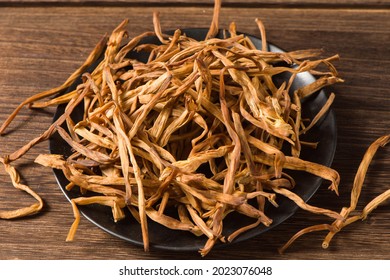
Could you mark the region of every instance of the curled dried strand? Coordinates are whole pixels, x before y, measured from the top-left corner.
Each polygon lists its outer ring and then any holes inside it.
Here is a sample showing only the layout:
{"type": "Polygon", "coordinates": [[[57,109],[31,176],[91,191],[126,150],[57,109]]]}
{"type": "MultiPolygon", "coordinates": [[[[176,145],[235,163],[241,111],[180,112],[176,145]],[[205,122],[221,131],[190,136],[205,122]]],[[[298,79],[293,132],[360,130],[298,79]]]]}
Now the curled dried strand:
{"type": "Polygon", "coordinates": [[[324,249],[328,248],[333,237],[345,227],[359,220],[363,220],[375,209],[381,204],[390,198],[390,188],[377,196],[372,200],[362,209],[358,215],[350,216],[351,213],[356,209],[362,189],[365,177],[367,173],[370,164],[379,147],[385,146],[390,140],[390,135],[384,135],[375,140],[368,148],[365,153],[357,171],[351,193],[351,201],[349,207],[343,207],[340,212],[341,219],[337,219],[331,224],[316,225],[300,231],[291,238],[280,250],[282,252],[286,250],[297,238],[308,232],[315,230],[329,230],[323,241],[322,246],[324,249]]]}
{"type": "Polygon", "coordinates": [[[27,207],[16,209],[17,210],[0,211],[0,219],[13,219],[33,215],[40,212],[43,207],[43,201],[39,195],[28,186],[20,182],[20,176],[18,172],[15,167],[14,167],[9,163],[7,158],[1,158],[0,156],[0,161],[3,165],[6,171],[9,175],[13,186],[17,189],[21,190],[27,193],[37,200],[37,202],[27,207]]]}

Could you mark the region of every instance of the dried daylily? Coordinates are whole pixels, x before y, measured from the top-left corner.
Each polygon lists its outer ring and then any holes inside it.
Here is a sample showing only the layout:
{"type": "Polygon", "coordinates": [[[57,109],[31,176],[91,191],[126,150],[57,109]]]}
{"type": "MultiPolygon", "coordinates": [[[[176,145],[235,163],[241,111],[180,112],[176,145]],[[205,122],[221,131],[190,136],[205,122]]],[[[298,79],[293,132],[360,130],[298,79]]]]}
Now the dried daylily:
{"type": "MultiPolygon", "coordinates": [[[[350,212],[355,209],[361,186],[362,167],[353,191],[351,206],[340,213],[309,205],[292,191],[296,185],[288,170],[305,171],[330,181],[330,189],[338,193],[339,173],[331,168],[298,158],[303,145],[315,148],[317,144],[301,141],[300,136],[310,130],[330,108],[334,98],[334,94],[308,125],[301,117],[302,99],[329,85],[342,81],[332,63],[338,56],[319,59],[319,50],[304,50],[282,53],[268,51],[264,24],[256,19],[262,39],[262,47],[259,51],[247,36],[237,33],[235,23],[230,24],[230,33],[223,38],[216,38],[221,1],[216,1],[212,23],[206,37],[199,41],[189,38],[180,29],[169,35],[162,33],[158,12],[153,15],[154,32],[146,32],[127,41],[126,19],[108,37],[102,40],[84,63],[62,86],[38,94],[24,101],[6,121],[0,129],[1,134],[23,106],[40,107],[67,104],[65,112],[41,135],[10,155],[0,159],[11,177],[13,185],[31,194],[39,202],[29,207],[7,212],[0,212],[0,218],[15,218],[39,212],[43,204],[41,198],[27,186],[21,184],[18,174],[10,163],[20,158],[36,144],[58,133],[72,149],[72,155],[40,155],[35,161],[41,165],[62,170],[68,181],[67,191],[79,186],[80,197],[71,200],[75,219],[66,240],[73,240],[80,220],[78,205],[97,204],[111,208],[114,220],[126,219],[125,208],[140,223],[145,251],[149,249],[148,224],[151,220],[173,230],[189,231],[196,236],[206,236],[207,240],[200,252],[205,256],[217,242],[229,242],[240,234],[261,224],[268,226],[273,222],[264,211],[266,202],[278,207],[277,194],[289,198],[300,207],[313,213],[326,215],[336,219],[332,225],[313,226],[298,233],[287,245],[304,233],[326,229],[331,231],[324,244],[345,225],[358,219],[362,219],[390,195],[386,191],[367,205],[360,215],[349,217],[350,212]],[[225,218],[231,211],[252,218],[254,222],[236,230],[227,237],[223,236],[225,218]],[[310,72],[319,76],[317,80],[298,89],[290,96],[289,92],[298,73],[310,72]],[[82,74],[82,81],[74,90],[49,100],[42,99],[58,94],[70,86],[82,74]],[[77,122],[71,119],[71,112],[83,102],[83,119],[77,122]],[[127,56],[134,51],[149,52],[148,60],[143,62],[127,56]],[[272,78],[280,73],[289,73],[290,79],[277,86],[272,78]],[[139,44],[142,39],[155,34],[161,44],[139,44]],[[103,52],[102,58],[91,73],[83,73],[103,52]],[[177,209],[177,217],[168,216],[166,209],[177,209]],[[284,144],[290,145],[291,155],[281,152],[284,144]],[[94,196],[83,196],[91,192],[94,196]]],[[[385,138],[376,143],[383,144],[389,139],[385,138]]]]}
{"type": "Polygon", "coordinates": [[[351,193],[350,207],[343,207],[340,212],[342,219],[338,219],[331,224],[326,224],[314,225],[303,229],[294,235],[284,246],[279,249],[282,254],[296,239],[305,234],[310,232],[326,230],[330,232],[326,236],[322,244],[322,248],[328,248],[330,242],[336,233],[346,226],[361,219],[364,220],[370,212],[371,212],[378,206],[385,201],[390,198],[390,190],[387,190],[370,201],[361,211],[359,215],[350,216],[353,211],[355,211],[360,195],[368,168],[378,148],[387,144],[390,140],[390,133],[379,138],[370,145],[363,157],[356,174],[351,193]]]}

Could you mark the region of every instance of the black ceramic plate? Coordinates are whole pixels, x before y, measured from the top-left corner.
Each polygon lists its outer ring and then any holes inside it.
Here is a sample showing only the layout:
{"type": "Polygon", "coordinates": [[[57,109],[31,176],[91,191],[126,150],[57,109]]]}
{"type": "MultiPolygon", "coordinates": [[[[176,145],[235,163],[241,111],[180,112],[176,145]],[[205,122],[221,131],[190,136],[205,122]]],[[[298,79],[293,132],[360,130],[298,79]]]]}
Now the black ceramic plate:
{"type": "MultiPolygon", "coordinates": [[[[319,142],[317,149],[306,148],[302,150],[301,158],[328,166],[332,163],[336,147],[336,123],[334,113],[331,109],[314,128],[305,136],[305,140],[319,142]]],[[[97,205],[79,206],[81,213],[94,224],[107,232],[117,237],[128,241],[134,244],[142,246],[142,236],[139,224],[133,219],[129,217],[117,223],[113,221],[111,210],[109,207],[97,205]]],[[[149,229],[150,247],[156,249],[189,251],[198,250],[204,246],[206,239],[197,237],[187,232],[170,230],[152,221],[149,221],[149,229]]],[[[240,235],[232,242],[238,242],[252,238],[280,224],[292,215],[297,209],[296,204],[282,197],[278,197],[278,209],[271,206],[266,209],[266,214],[274,220],[270,228],[261,225],[240,235]]],[[[297,186],[295,192],[306,201],[314,194],[322,183],[322,179],[307,173],[289,171],[296,181],[297,186]]],[[[327,94],[322,90],[303,101],[303,116],[311,118],[317,113],[327,100],[327,94]]],[[[228,235],[236,229],[253,222],[253,220],[234,213],[228,215],[224,221],[224,234],[228,235]]],[[[50,139],[50,152],[54,154],[71,155],[70,147],[56,134],[50,139]]],[[[65,186],[69,183],[60,170],[53,170],[61,190],[69,200],[79,196],[78,192],[66,191],[65,186]]],[[[292,90],[315,81],[315,77],[306,72],[298,75],[293,86],[292,90]]],[[[208,29],[183,29],[187,36],[200,40],[205,39],[208,29]]],[[[83,113],[83,109],[80,105],[74,112],[72,118],[76,121],[81,120],[83,113]]],[[[140,43],[159,43],[156,37],[147,37],[140,43]]],[[[261,40],[255,37],[247,35],[257,47],[261,49],[261,40]]],[[[60,105],[55,115],[54,120],[63,114],[65,106],[60,105]]],[[[140,60],[146,60],[146,54],[138,53],[129,54],[140,60]]],[[[289,79],[289,74],[278,75],[276,83],[289,79]]],[[[277,52],[283,52],[277,47],[269,43],[269,50],[277,52]]],[[[69,90],[73,90],[80,81],[79,79],[69,90]]],[[[222,30],[218,36],[223,36],[222,30]]]]}

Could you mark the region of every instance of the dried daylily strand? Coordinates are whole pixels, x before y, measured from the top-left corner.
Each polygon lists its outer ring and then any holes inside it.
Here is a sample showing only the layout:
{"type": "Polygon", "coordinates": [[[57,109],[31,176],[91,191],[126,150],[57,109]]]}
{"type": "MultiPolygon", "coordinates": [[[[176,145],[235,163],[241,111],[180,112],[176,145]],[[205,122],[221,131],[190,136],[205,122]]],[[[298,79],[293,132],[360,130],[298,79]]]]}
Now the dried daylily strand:
{"type": "Polygon", "coordinates": [[[310,124],[300,131],[300,134],[303,134],[310,130],[326,113],[329,109],[335,98],[335,94],[333,93],[331,93],[328,99],[324,105],[321,109],[311,121],[310,124]]]}
{"type": "Polygon", "coordinates": [[[375,140],[369,147],[365,153],[355,176],[353,187],[351,193],[351,202],[349,207],[343,207],[340,212],[342,219],[338,219],[331,224],[326,224],[316,225],[303,229],[297,233],[283,246],[278,250],[282,254],[296,239],[309,232],[327,230],[329,231],[323,241],[322,246],[324,249],[328,248],[332,238],[346,226],[359,220],[363,220],[376,208],[382,203],[390,198],[390,188],[376,197],[372,200],[364,207],[359,215],[348,216],[356,209],[367,171],[372,160],[379,147],[385,146],[390,140],[390,135],[385,135],[375,140]]]}
{"type": "Polygon", "coordinates": [[[363,220],[367,218],[367,216],[381,204],[390,198],[390,189],[389,189],[384,192],[376,197],[367,204],[362,211],[360,216],[358,217],[361,218],[363,220]]]}
{"type": "MultiPolygon", "coordinates": [[[[283,164],[283,168],[285,169],[298,170],[307,172],[325,179],[330,181],[329,189],[335,191],[338,195],[338,186],[340,182],[340,176],[338,172],[333,169],[320,164],[315,163],[306,161],[299,158],[290,156],[286,156],[283,164]]],[[[254,157],[255,161],[267,165],[272,166],[275,161],[275,156],[271,156],[262,154],[264,155],[255,155],[254,157]]]]}
{"type": "Polygon", "coordinates": [[[214,3],[214,8],[212,21],[208,32],[206,36],[206,39],[214,38],[218,32],[219,30],[219,16],[221,8],[222,0],[215,0],[214,3]]]}
{"type": "Polygon", "coordinates": [[[258,26],[261,36],[262,47],[262,51],[266,52],[267,50],[268,52],[268,47],[266,37],[265,27],[261,20],[257,18],[255,20],[258,26]]]}
{"type": "MultiPolygon", "coordinates": [[[[364,155],[362,160],[356,173],[351,192],[350,206],[342,209],[341,213],[347,221],[344,223],[337,221],[333,222],[334,230],[329,232],[325,238],[323,243],[323,247],[326,248],[328,247],[330,242],[334,235],[338,232],[345,226],[359,219],[355,217],[349,220],[347,219],[352,211],[356,209],[363,185],[366,174],[371,162],[379,147],[384,147],[390,140],[390,134],[378,138],[370,145],[364,155]]],[[[362,213],[359,218],[363,219],[367,216],[369,212],[376,208],[379,204],[387,199],[386,191],[384,194],[380,195],[370,203],[369,202],[368,208],[364,208],[362,213]]]]}
{"type": "Polygon", "coordinates": [[[16,160],[18,159],[28,152],[32,147],[41,142],[49,139],[56,131],[57,127],[67,120],[66,119],[70,116],[70,115],[73,110],[83,99],[87,91],[83,91],[82,93],[71,100],[67,106],[67,108],[66,112],[50,125],[48,129],[39,136],[33,139],[22,147],[12,153],[8,156],[7,155],[7,160],[11,162],[16,160]]]}
{"type": "Polygon", "coordinates": [[[0,135],[4,133],[4,131],[9,125],[23,107],[36,101],[59,93],[65,90],[74,83],[75,80],[95,61],[99,58],[101,54],[104,50],[106,46],[107,40],[107,36],[104,36],[98,43],[95,48],[87,58],[85,62],[60,86],[37,94],[23,101],[4,122],[0,128],[0,135]]]}
{"type": "Polygon", "coordinates": [[[40,196],[28,186],[20,182],[20,176],[16,169],[9,163],[7,158],[0,157],[0,162],[4,165],[5,171],[9,174],[12,184],[14,187],[27,193],[37,200],[38,202],[26,207],[14,210],[0,211],[0,219],[11,219],[23,217],[35,214],[41,211],[43,207],[43,202],[40,196]]]}
{"type": "Polygon", "coordinates": [[[361,191],[368,168],[371,162],[379,147],[384,147],[390,140],[390,135],[386,135],[379,138],[370,145],[365,154],[360,164],[353,183],[353,187],[351,193],[351,203],[349,208],[351,212],[356,208],[357,204],[361,191]]]}
{"type": "Polygon", "coordinates": [[[297,204],[300,208],[313,213],[325,215],[336,219],[341,220],[344,218],[340,214],[331,210],[317,207],[310,205],[309,204],[304,202],[303,199],[291,191],[285,188],[275,187],[271,188],[277,193],[281,194],[293,201],[297,204]]]}
{"type": "Polygon", "coordinates": [[[322,224],[318,225],[314,225],[303,229],[298,232],[291,237],[289,241],[285,243],[282,247],[278,249],[279,254],[283,254],[287,248],[291,246],[293,242],[294,242],[300,237],[303,235],[313,232],[327,230],[331,230],[332,228],[332,226],[328,224],[322,224]]]}

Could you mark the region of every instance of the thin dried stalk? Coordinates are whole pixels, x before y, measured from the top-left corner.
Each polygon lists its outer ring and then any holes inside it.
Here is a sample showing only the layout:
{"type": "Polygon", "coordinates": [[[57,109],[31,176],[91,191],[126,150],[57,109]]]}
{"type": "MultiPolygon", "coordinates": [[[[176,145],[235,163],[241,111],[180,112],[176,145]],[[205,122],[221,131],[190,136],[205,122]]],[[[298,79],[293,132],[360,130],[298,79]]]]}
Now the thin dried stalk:
{"type": "Polygon", "coordinates": [[[89,66],[100,57],[101,54],[104,50],[106,46],[108,37],[104,36],[98,43],[95,48],[80,67],[60,86],[37,94],[33,96],[28,98],[22,102],[4,122],[0,128],[0,135],[4,133],[4,131],[9,125],[23,107],[36,101],[59,93],[65,90],[74,83],[74,82],[80,75],[84,73],[89,66]]]}
{"type": "Polygon", "coordinates": [[[278,252],[282,253],[298,238],[307,233],[314,231],[329,230],[321,246],[325,249],[329,247],[329,244],[332,239],[340,230],[346,226],[359,220],[363,220],[376,208],[385,201],[390,198],[390,190],[387,190],[376,197],[372,200],[364,207],[359,215],[349,216],[356,209],[367,171],[372,160],[379,147],[385,146],[390,140],[390,135],[385,135],[375,140],[369,147],[365,153],[363,158],[356,173],[353,186],[351,193],[351,201],[349,207],[343,207],[340,212],[342,219],[338,219],[331,224],[315,225],[304,229],[300,231],[292,237],[290,239],[278,252]]]}
{"type": "Polygon", "coordinates": [[[278,250],[280,254],[283,254],[288,247],[292,245],[292,243],[296,241],[297,239],[303,235],[313,232],[325,230],[332,230],[332,226],[328,224],[319,224],[321,225],[316,225],[305,228],[301,230],[292,236],[288,242],[287,242],[278,250]]]}
{"type": "Polygon", "coordinates": [[[212,21],[208,32],[206,36],[206,39],[210,39],[215,37],[217,34],[219,30],[219,16],[221,8],[222,2],[222,0],[215,0],[214,3],[214,8],[212,21]]]}
{"type": "Polygon", "coordinates": [[[344,218],[340,214],[331,210],[317,207],[310,205],[304,202],[302,198],[299,197],[299,196],[285,188],[273,187],[272,189],[277,193],[281,194],[293,201],[301,208],[309,212],[325,215],[336,219],[341,220],[344,218]]]}
{"type": "Polygon", "coordinates": [[[302,130],[301,129],[300,134],[303,134],[310,130],[329,110],[329,109],[335,98],[335,94],[333,93],[331,93],[328,99],[324,105],[321,109],[311,121],[311,123],[306,127],[302,130]]]}
{"type": "Polygon", "coordinates": [[[39,202],[26,207],[14,210],[0,211],[0,219],[11,219],[23,217],[35,214],[41,211],[43,207],[43,202],[40,196],[28,186],[20,182],[20,176],[16,169],[9,162],[7,158],[0,157],[0,161],[3,165],[6,171],[9,175],[13,186],[18,189],[23,191],[29,194],[39,202]]]}
{"type": "MultiPolygon", "coordinates": [[[[334,230],[328,233],[324,240],[323,245],[324,249],[328,247],[330,242],[334,235],[338,232],[345,226],[357,220],[357,217],[353,217],[349,220],[347,219],[351,212],[356,209],[366,175],[371,162],[379,147],[384,147],[390,140],[390,135],[385,135],[375,140],[368,148],[364,155],[362,160],[356,173],[352,188],[351,195],[350,206],[342,209],[342,213],[346,220],[346,222],[342,223],[338,221],[334,222],[333,224],[335,228],[334,230]]],[[[386,191],[368,204],[363,210],[359,218],[363,219],[374,209],[381,203],[387,199],[388,195],[386,191]]]]}

